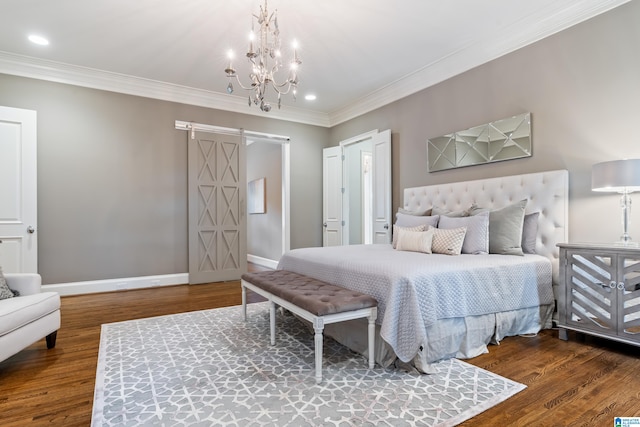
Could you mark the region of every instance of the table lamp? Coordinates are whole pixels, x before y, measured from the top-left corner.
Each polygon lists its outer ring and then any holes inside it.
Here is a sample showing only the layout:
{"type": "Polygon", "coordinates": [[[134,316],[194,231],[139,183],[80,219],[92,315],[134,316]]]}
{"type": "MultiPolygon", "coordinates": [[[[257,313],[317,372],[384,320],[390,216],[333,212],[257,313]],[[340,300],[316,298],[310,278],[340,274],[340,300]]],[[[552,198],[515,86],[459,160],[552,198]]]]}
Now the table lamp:
{"type": "Polygon", "coordinates": [[[633,243],[628,231],[631,203],[630,193],[640,190],[640,159],[626,159],[599,163],[592,165],[592,190],[602,192],[616,192],[622,194],[621,200],[623,233],[620,239],[620,244],[632,246],[637,246],[637,244],[633,243]]]}

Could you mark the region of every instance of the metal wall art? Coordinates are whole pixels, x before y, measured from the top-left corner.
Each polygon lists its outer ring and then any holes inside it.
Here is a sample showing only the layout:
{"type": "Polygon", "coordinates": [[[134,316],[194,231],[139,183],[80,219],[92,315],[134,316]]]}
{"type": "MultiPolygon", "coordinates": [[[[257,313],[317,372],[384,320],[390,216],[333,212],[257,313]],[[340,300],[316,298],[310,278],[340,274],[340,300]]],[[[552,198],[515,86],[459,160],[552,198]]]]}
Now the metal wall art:
{"type": "Polygon", "coordinates": [[[429,173],[449,169],[532,156],[531,125],[531,113],[525,113],[519,115],[434,138],[428,140],[427,145],[429,173]]]}

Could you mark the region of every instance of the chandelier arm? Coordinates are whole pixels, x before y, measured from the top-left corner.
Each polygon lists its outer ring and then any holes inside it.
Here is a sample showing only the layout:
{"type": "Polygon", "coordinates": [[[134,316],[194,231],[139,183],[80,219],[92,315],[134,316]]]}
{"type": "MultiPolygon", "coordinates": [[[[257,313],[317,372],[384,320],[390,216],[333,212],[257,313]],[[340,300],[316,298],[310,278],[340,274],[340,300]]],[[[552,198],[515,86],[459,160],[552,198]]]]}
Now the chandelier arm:
{"type": "Polygon", "coordinates": [[[232,77],[234,77],[237,83],[242,89],[247,90],[255,90],[255,86],[245,87],[240,80],[238,75],[236,75],[232,77]]]}

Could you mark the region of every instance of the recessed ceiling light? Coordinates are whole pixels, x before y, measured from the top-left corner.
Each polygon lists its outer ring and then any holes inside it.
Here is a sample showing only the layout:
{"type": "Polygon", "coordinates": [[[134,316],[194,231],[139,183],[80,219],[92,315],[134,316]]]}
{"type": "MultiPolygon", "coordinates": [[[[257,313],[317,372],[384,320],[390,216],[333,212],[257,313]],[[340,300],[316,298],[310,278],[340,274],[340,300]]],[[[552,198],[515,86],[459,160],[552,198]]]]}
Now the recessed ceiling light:
{"type": "Polygon", "coordinates": [[[312,94],[307,94],[305,97],[305,99],[309,101],[313,101],[316,100],[316,95],[312,94]]]}
{"type": "Polygon", "coordinates": [[[49,41],[45,38],[41,36],[32,34],[28,36],[29,41],[30,41],[35,44],[44,46],[49,45],[49,41]]]}

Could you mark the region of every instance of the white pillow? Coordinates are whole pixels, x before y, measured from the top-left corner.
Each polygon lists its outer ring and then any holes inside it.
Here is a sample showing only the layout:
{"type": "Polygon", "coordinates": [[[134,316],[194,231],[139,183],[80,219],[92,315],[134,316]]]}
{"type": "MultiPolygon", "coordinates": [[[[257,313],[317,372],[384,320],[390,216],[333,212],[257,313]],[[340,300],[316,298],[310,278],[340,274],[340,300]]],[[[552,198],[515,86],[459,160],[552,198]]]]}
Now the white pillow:
{"type": "Polygon", "coordinates": [[[413,227],[402,227],[395,225],[393,225],[392,242],[392,246],[395,250],[396,249],[398,237],[400,230],[405,230],[417,232],[421,232],[425,230],[426,226],[424,225],[420,225],[413,227]]]}
{"type": "Polygon", "coordinates": [[[489,254],[489,212],[485,211],[474,216],[462,217],[455,217],[441,216],[438,225],[438,229],[448,229],[466,227],[466,232],[461,252],[465,254],[489,254]]]}
{"type": "Polygon", "coordinates": [[[396,249],[402,251],[407,251],[420,252],[430,254],[432,253],[432,242],[435,228],[432,228],[428,231],[412,231],[405,229],[399,229],[399,235],[396,249]]]}
{"type": "Polygon", "coordinates": [[[466,227],[450,229],[439,229],[430,227],[429,231],[433,229],[434,233],[432,244],[432,253],[451,255],[460,255],[466,232],[466,227]]]}

